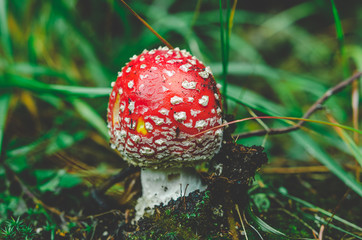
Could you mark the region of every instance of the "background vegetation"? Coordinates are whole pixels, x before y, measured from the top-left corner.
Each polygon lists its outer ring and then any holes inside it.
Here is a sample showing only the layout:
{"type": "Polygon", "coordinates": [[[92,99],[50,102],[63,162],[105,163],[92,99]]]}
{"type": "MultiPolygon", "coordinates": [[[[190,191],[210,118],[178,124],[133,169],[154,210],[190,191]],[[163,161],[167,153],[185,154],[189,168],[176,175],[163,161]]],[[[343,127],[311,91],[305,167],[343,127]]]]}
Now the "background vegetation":
{"type": "MultiPolygon", "coordinates": [[[[116,74],[129,58],[145,49],[157,47],[163,44],[117,0],[52,0],[48,1],[30,0],[0,0],[0,220],[0,239],[53,238],[97,235],[97,220],[89,221],[87,213],[94,214],[89,198],[89,189],[127,165],[108,146],[108,135],[105,120],[110,83],[116,79],[116,74]]],[[[156,31],[173,45],[187,50],[211,67],[226,96],[229,113],[237,119],[253,116],[270,116],[301,117],[315,101],[330,88],[362,69],[362,6],[358,0],[342,1],[313,0],[307,1],[238,1],[234,10],[234,1],[207,1],[143,0],[129,2],[130,6],[146,20],[156,31]]],[[[301,130],[286,134],[256,137],[234,137],[238,143],[248,145],[263,145],[270,161],[261,171],[250,191],[252,210],[248,216],[251,226],[245,232],[268,232],[280,238],[284,234],[295,237],[341,239],[362,238],[362,228],[355,224],[361,222],[362,188],[359,182],[362,159],[361,134],[318,123],[307,123],[301,130]]],[[[331,97],[310,119],[337,123],[357,129],[361,127],[360,98],[361,84],[357,82],[331,97]]],[[[248,121],[237,124],[236,135],[258,129],[290,126],[291,122],[264,119],[261,121],[248,121]]],[[[118,184],[108,193],[115,195],[122,208],[137,194],[137,186],[126,189],[118,184]]]]}

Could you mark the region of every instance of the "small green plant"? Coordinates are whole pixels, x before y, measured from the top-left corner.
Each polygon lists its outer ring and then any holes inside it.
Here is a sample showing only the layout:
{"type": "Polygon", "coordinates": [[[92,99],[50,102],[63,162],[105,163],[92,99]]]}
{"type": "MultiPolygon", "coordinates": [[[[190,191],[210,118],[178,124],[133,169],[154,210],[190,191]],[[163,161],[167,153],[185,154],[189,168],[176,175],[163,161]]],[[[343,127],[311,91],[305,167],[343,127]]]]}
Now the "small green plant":
{"type": "Polygon", "coordinates": [[[20,219],[20,217],[16,219],[12,218],[9,220],[4,221],[1,225],[0,235],[0,239],[23,240],[27,240],[34,239],[35,235],[35,233],[32,227],[25,224],[23,220],[20,219]]]}
{"type": "Polygon", "coordinates": [[[7,226],[2,229],[1,230],[1,236],[5,239],[14,239],[15,235],[14,230],[14,228],[10,226],[7,226]]]}

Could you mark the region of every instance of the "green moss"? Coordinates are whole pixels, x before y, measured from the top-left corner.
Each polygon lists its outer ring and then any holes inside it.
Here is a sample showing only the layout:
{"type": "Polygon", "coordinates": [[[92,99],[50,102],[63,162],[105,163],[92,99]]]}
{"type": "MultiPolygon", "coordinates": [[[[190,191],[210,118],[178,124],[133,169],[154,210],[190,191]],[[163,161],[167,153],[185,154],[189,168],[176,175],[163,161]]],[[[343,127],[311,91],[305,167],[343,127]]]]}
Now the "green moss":
{"type": "Polygon", "coordinates": [[[225,219],[213,214],[213,207],[210,199],[209,192],[195,192],[184,198],[180,198],[176,201],[171,201],[166,207],[160,207],[156,210],[154,215],[149,218],[144,218],[139,221],[139,226],[143,230],[130,234],[131,239],[145,239],[143,238],[152,239],[206,239],[218,236],[218,239],[222,239],[219,234],[223,230],[228,231],[219,226],[227,226],[225,219]]]}

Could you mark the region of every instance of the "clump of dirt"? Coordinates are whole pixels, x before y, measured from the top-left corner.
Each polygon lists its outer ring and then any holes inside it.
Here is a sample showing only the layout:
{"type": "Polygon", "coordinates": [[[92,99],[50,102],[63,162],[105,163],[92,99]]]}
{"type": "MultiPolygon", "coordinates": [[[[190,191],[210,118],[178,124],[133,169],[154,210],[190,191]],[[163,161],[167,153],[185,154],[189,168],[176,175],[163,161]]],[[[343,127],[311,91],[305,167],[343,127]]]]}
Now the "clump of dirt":
{"type": "Polygon", "coordinates": [[[267,162],[267,157],[262,147],[258,146],[246,147],[235,143],[231,136],[230,131],[226,131],[224,138],[222,150],[209,164],[208,172],[203,174],[204,179],[209,184],[207,190],[202,192],[196,191],[191,193],[186,197],[181,197],[176,200],[172,200],[165,206],[162,205],[155,208],[154,214],[150,216],[146,216],[137,222],[135,231],[129,232],[122,230],[124,239],[208,239],[212,238],[223,239],[229,239],[236,236],[241,237],[239,232],[234,231],[237,227],[234,219],[238,217],[235,206],[241,209],[248,203],[247,191],[256,171],[267,162]]]}
{"type": "Polygon", "coordinates": [[[246,147],[235,143],[234,139],[232,139],[230,134],[225,136],[222,149],[218,155],[210,162],[209,171],[208,170],[209,177],[206,178],[208,182],[209,188],[213,196],[214,201],[224,205],[226,199],[228,199],[239,205],[244,206],[247,202],[247,192],[249,185],[253,179],[257,170],[264,164],[267,163],[267,156],[263,151],[263,147],[259,146],[246,147]]]}

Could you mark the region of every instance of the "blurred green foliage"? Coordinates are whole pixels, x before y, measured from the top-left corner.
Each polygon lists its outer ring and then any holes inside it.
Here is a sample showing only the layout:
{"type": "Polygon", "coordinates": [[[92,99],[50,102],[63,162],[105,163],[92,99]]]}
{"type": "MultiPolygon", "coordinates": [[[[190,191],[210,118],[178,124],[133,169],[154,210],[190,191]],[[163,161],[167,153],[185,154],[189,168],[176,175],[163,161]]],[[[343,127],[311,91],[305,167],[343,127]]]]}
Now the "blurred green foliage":
{"type": "MultiPolygon", "coordinates": [[[[57,194],[79,186],[83,182],[68,169],[72,169],[56,155],[65,153],[75,160],[86,163],[95,168],[119,169],[125,164],[107,147],[108,135],[105,120],[110,83],[115,80],[117,71],[135,54],[161,45],[160,41],[116,0],[52,0],[48,1],[30,0],[0,0],[0,165],[0,219],[23,214],[26,210],[26,204],[11,185],[13,181],[8,172],[13,172],[30,188],[41,196],[50,190],[57,194]]],[[[251,108],[257,115],[300,117],[310,106],[330,88],[354,72],[362,71],[362,29],[359,25],[362,20],[362,6],[358,0],[342,1],[266,1],[254,2],[238,1],[231,29],[226,25],[229,20],[231,5],[221,1],[208,1],[142,0],[129,3],[156,31],[174,46],[187,49],[212,68],[218,82],[227,81],[226,100],[229,112],[237,119],[249,117],[251,108]],[[220,15],[225,24],[220,26],[220,15]]],[[[284,135],[238,139],[239,143],[247,145],[264,145],[272,166],[303,166],[320,164],[325,166],[358,195],[362,197],[362,188],[353,172],[345,169],[355,169],[355,161],[361,162],[361,137],[342,137],[332,127],[308,123],[303,130],[284,135]]],[[[341,124],[353,127],[353,110],[351,106],[351,86],[327,100],[322,110],[315,113],[312,118],[329,122],[328,113],[341,124]]],[[[237,125],[236,134],[262,128],[257,121],[249,121],[237,125]]],[[[264,211],[268,209],[268,199],[261,193],[254,196],[257,207],[264,211]]],[[[269,128],[289,126],[288,122],[272,120],[262,120],[269,128]]],[[[53,235],[55,228],[49,228],[53,235]]]]}

